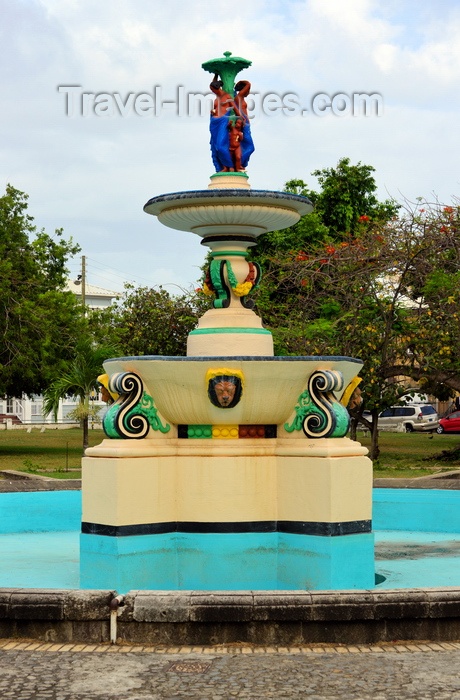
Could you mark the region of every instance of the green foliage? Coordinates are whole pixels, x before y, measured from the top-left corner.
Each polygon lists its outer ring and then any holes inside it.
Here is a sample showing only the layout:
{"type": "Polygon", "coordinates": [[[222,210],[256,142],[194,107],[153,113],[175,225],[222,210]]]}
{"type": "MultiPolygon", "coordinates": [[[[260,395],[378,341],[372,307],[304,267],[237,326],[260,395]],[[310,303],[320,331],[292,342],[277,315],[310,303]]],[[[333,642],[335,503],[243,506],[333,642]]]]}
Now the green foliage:
{"type": "Polygon", "coordinates": [[[45,391],[44,400],[44,414],[53,413],[56,417],[60,399],[70,396],[78,398],[81,403],[88,401],[91,391],[97,389],[97,378],[103,371],[103,362],[117,353],[113,348],[96,346],[92,342],[88,337],[82,337],[76,346],[74,357],[69,363],[65,371],[59,374],[45,391]]]}
{"type": "Polygon", "coordinates": [[[458,352],[460,286],[457,282],[460,270],[459,208],[454,209],[449,226],[438,224],[444,217],[444,209],[436,206],[421,220],[417,212],[407,210],[399,219],[380,226],[369,224],[361,231],[359,239],[352,239],[337,246],[312,245],[305,256],[281,251],[275,263],[279,270],[278,278],[270,279],[270,293],[275,299],[279,288],[282,299],[287,279],[290,288],[289,303],[278,315],[274,305],[270,317],[274,327],[282,326],[291,330],[290,339],[296,341],[295,354],[348,354],[365,360],[363,389],[368,408],[381,409],[397,400],[406,390],[399,378],[407,377],[430,384],[460,390],[460,358],[458,352]],[[416,291],[411,283],[416,280],[416,291]]]}
{"type": "Polygon", "coordinates": [[[286,182],[284,186],[283,191],[306,197],[314,204],[315,204],[318,194],[314,191],[308,188],[307,184],[301,179],[293,179],[286,182]]]}
{"type": "Polygon", "coordinates": [[[336,168],[315,172],[323,189],[318,193],[312,194],[301,180],[291,181],[285,186],[291,191],[308,196],[316,202],[315,217],[328,232],[305,239],[305,219],[314,228],[311,214],[301,220],[297,245],[294,226],[286,239],[281,231],[261,236],[261,253],[256,249],[252,254],[266,269],[256,296],[257,308],[265,324],[273,331],[277,354],[310,355],[345,355],[362,359],[364,363],[360,388],[364,400],[360,408],[370,410],[373,420],[367,424],[373,431],[373,457],[378,455],[376,417],[380,411],[402,399],[417,382],[425,390],[442,398],[460,390],[460,355],[457,350],[460,324],[460,207],[435,205],[397,207],[393,202],[377,202],[371,166],[351,166],[348,159],[342,159],[336,168]]]}
{"type": "Polygon", "coordinates": [[[24,469],[29,473],[38,473],[40,470],[40,466],[39,464],[28,459],[23,460],[24,469]]]}
{"type": "Polygon", "coordinates": [[[7,184],[6,193],[0,199],[0,330],[2,341],[0,345],[0,395],[15,396],[38,393],[46,386],[56,367],[62,367],[66,360],[78,334],[82,313],[72,293],[63,291],[67,271],[66,267],[68,259],[79,251],[78,246],[62,239],[62,230],[57,230],[54,238],[42,231],[37,231],[32,218],[27,211],[27,195],[7,184]]]}
{"type": "Polygon", "coordinates": [[[333,299],[327,299],[320,305],[319,312],[321,319],[333,319],[338,317],[342,311],[342,306],[337,300],[333,299]]]}
{"type": "Polygon", "coordinates": [[[125,293],[118,303],[98,313],[96,317],[100,341],[105,340],[120,348],[121,355],[158,355],[171,356],[186,355],[187,334],[196,326],[199,315],[200,298],[187,295],[175,297],[162,288],[156,289],[145,287],[136,288],[126,284],[125,293]]]}
{"type": "Polygon", "coordinates": [[[350,165],[350,158],[342,158],[335,168],[327,168],[320,170],[315,170],[312,174],[317,178],[321,188],[320,192],[311,196],[315,204],[316,210],[322,221],[334,236],[352,235],[356,234],[361,219],[367,217],[375,221],[387,220],[396,215],[398,207],[391,201],[379,202],[375,194],[377,188],[373,174],[375,170],[372,166],[360,164],[350,165]]]}
{"type": "Polygon", "coordinates": [[[82,423],[85,419],[89,419],[92,423],[100,421],[101,406],[94,405],[90,400],[89,404],[84,403],[80,403],[76,405],[76,407],[67,414],[67,419],[77,422],[82,423]]]}
{"type": "Polygon", "coordinates": [[[278,255],[282,251],[286,253],[295,251],[300,255],[313,243],[323,241],[327,241],[329,237],[329,229],[325,226],[317,212],[313,212],[302,217],[298,223],[293,226],[280,231],[275,231],[264,234],[258,238],[257,249],[249,249],[252,254],[252,259],[256,259],[259,263],[265,267],[270,264],[274,254],[278,255]]]}
{"type": "Polygon", "coordinates": [[[420,290],[425,299],[435,300],[448,302],[448,297],[456,293],[460,286],[460,272],[447,271],[442,269],[437,269],[427,273],[423,286],[420,290]]]}
{"type": "Polygon", "coordinates": [[[55,378],[45,391],[43,409],[45,414],[52,413],[56,419],[60,400],[66,397],[76,397],[79,401],[77,413],[83,424],[83,448],[85,449],[88,443],[88,419],[91,414],[89,397],[92,391],[97,389],[97,377],[103,373],[103,361],[117,354],[116,348],[106,346],[97,346],[87,335],[83,335],[77,343],[72,360],[68,362],[66,368],[60,373],[56,372],[55,378]]]}
{"type": "MultiPolygon", "coordinates": [[[[259,236],[257,247],[251,250],[251,257],[261,265],[263,272],[262,284],[256,296],[257,310],[264,322],[273,331],[278,354],[301,354],[315,334],[317,328],[308,329],[308,314],[304,306],[304,301],[314,289],[316,294],[323,288],[326,296],[329,283],[327,277],[331,256],[336,250],[357,240],[370,223],[385,222],[395,216],[399,206],[392,202],[379,202],[375,196],[376,186],[372,167],[363,164],[351,165],[349,159],[343,157],[335,168],[314,171],[323,189],[318,192],[310,189],[302,179],[294,179],[285,183],[284,191],[308,197],[315,206],[314,211],[302,217],[296,225],[281,231],[276,231],[259,236]],[[309,260],[318,257],[316,275],[309,274],[299,278],[292,275],[291,266],[298,264],[299,269],[310,269],[309,260]],[[287,323],[291,329],[291,333],[280,333],[279,327],[287,323]],[[292,332],[295,323],[301,324],[302,332],[292,332]]],[[[331,321],[341,314],[341,303],[331,296],[323,301],[319,316],[331,321]]]]}
{"type": "Polygon", "coordinates": [[[310,322],[305,328],[304,337],[306,341],[314,342],[316,343],[318,338],[321,338],[322,342],[328,341],[332,341],[335,339],[337,332],[335,323],[327,318],[320,317],[310,322]]]}

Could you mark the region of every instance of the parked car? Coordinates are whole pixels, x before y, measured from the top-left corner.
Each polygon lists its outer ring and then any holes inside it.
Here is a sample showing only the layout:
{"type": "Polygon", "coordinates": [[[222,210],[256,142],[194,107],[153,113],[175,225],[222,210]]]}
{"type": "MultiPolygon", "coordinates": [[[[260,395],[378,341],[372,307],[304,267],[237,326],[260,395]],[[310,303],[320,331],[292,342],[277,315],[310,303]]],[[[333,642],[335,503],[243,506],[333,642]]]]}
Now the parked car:
{"type": "Polygon", "coordinates": [[[420,405],[394,406],[381,412],[378,417],[378,429],[381,430],[410,432],[417,431],[434,431],[438,428],[439,422],[439,418],[435,409],[430,404],[420,405]]]}
{"type": "Polygon", "coordinates": [[[439,419],[439,425],[435,431],[440,434],[447,432],[460,433],[460,411],[455,411],[446,417],[439,419]]]}

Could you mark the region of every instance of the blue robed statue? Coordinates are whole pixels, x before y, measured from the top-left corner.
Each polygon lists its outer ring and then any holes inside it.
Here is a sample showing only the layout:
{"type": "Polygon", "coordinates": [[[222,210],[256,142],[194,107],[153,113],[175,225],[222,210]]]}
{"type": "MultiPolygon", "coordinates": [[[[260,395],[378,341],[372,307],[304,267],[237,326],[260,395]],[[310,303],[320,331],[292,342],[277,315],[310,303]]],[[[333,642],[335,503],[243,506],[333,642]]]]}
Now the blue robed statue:
{"type": "Polygon", "coordinates": [[[217,172],[228,172],[241,171],[245,169],[254,150],[247,108],[246,98],[249,93],[251,85],[248,81],[239,81],[235,86],[233,95],[223,89],[223,84],[216,74],[210,85],[210,89],[215,95],[214,103],[210,118],[211,152],[214,165],[217,172]]]}

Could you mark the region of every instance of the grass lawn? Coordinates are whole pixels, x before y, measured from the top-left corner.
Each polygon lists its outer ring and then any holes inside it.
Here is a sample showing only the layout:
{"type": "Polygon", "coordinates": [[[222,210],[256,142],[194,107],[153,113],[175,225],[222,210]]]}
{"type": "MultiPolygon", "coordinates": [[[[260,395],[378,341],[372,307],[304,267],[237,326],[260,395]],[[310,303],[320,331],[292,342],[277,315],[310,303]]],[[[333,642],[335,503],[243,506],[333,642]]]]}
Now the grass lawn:
{"type": "MultiPolygon", "coordinates": [[[[35,428],[29,433],[25,430],[16,430],[0,431],[0,470],[9,469],[29,472],[57,478],[80,478],[81,474],[82,442],[82,430],[78,428],[64,429],[66,430],[47,429],[43,432],[35,428]]],[[[105,437],[102,430],[89,430],[89,445],[97,445],[105,437]]]]}
{"type": "MultiPolygon", "coordinates": [[[[41,433],[39,429],[34,429],[29,433],[24,430],[0,431],[0,470],[7,469],[18,470],[60,478],[80,478],[81,474],[80,468],[82,453],[82,430],[75,428],[65,430],[48,429],[41,433]]],[[[435,458],[435,455],[460,444],[460,435],[444,435],[417,433],[400,433],[380,432],[381,456],[374,466],[374,476],[407,478],[427,475],[438,472],[460,469],[460,459],[453,462],[445,462],[435,458]]],[[[89,435],[90,445],[99,444],[105,436],[102,430],[90,430],[89,435]]],[[[365,447],[370,445],[370,438],[358,432],[358,439],[365,447]]]]}
{"type": "MultiPolygon", "coordinates": [[[[449,450],[460,445],[460,434],[442,435],[435,433],[394,433],[381,431],[379,437],[380,455],[378,460],[374,462],[374,476],[380,478],[392,477],[407,478],[425,476],[443,471],[448,471],[460,469],[460,459],[448,462],[435,458],[444,450],[449,450]]],[[[370,438],[358,432],[357,440],[369,448],[370,438]]]]}

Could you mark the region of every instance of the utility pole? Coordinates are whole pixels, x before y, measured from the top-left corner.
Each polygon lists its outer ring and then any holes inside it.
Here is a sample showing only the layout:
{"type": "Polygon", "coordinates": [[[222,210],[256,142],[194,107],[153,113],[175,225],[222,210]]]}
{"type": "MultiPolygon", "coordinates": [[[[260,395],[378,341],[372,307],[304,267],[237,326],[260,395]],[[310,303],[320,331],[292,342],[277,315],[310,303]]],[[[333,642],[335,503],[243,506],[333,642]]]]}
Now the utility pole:
{"type": "Polygon", "coordinates": [[[81,261],[81,274],[79,274],[77,278],[74,282],[75,285],[81,285],[81,300],[84,310],[84,314],[86,314],[86,256],[82,256],[81,261]]]}
{"type": "Polygon", "coordinates": [[[86,256],[82,255],[81,277],[82,293],[81,295],[83,308],[86,309],[86,256]]]}

